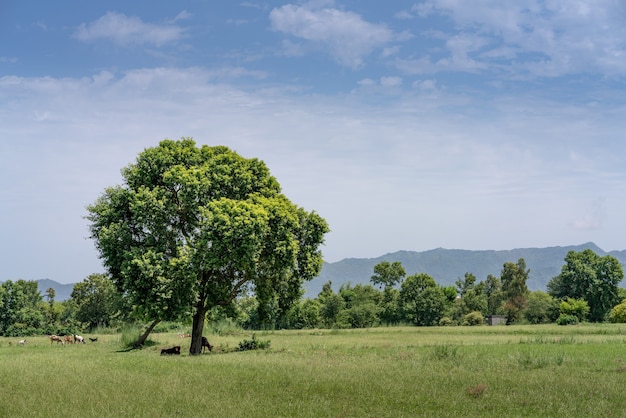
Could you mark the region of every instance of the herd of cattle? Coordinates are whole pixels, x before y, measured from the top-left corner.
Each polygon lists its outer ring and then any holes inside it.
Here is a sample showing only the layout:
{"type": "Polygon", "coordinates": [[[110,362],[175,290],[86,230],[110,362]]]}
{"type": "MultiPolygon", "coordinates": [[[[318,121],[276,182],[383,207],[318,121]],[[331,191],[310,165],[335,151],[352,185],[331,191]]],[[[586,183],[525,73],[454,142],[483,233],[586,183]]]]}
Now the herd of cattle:
{"type": "MultiPolygon", "coordinates": [[[[62,336],[54,335],[49,336],[52,345],[54,343],[65,345],[66,344],[86,344],[85,338],[79,335],[76,334],[72,335],[66,335],[62,336]]],[[[181,346],[174,346],[170,348],[165,348],[161,350],[161,355],[181,355],[181,346]]],[[[202,336],[202,352],[204,353],[206,348],[212,353],[213,347],[206,337],[202,336]]],[[[178,336],[182,338],[191,337],[191,335],[178,333],[178,336]]],[[[23,339],[18,342],[19,345],[25,345],[25,339],[23,339]]],[[[92,342],[97,342],[98,338],[97,337],[93,338],[88,338],[92,342]]]]}
{"type": "MultiPolygon", "coordinates": [[[[84,337],[75,334],[73,335],[67,335],[63,336],[51,335],[49,337],[52,345],[55,341],[59,344],[75,344],[73,343],[82,344],[86,344],[84,337]]],[[[97,337],[89,339],[93,342],[97,342],[97,337]]]]}

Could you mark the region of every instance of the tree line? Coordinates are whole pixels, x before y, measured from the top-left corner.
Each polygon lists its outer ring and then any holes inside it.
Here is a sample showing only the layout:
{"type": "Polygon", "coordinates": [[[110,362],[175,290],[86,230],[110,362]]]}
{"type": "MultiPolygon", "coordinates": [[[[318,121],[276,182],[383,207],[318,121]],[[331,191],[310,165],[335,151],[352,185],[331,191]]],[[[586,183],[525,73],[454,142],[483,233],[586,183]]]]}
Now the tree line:
{"type": "MultiPolygon", "coordinates": [[[[401,262],[382,262],[376,265],[369,284],[343,285],[335,293],[329,280],[316,298],[299,298],[286,309],[280,306],[278,295],[263,301],[252,293],[233,299],[229,305],[215,307],[207,312],[206,318],[212,325],[224,320],[244,329],[359,328],[387,325],[441,326],[450,325],[482,325],[488,315],[504,315],[507,324],[521,323],[526,324],[558,323],[564,325],[582,322],[626,322],[626,289],[617,286],[623,278],[623,269],[613,256],[599,256],[591,250],[567,253],[561,272],[548,283],[547,291],[529,291],[526,285],[529,272],[523,259],[505,263],[499,278],[491,275],[480,281],[470,272],[450,286],[441,286],[425,272],[407,276],[401,262]]],[[[38,334],[68,334],[114,328],[141,321],[132,305],[132,300],[117,289],[112,279],[107,274],[93,274],[75,285],[69,300],[57,303],[52,287],[41,296],[35,281],[6,281],[0,285],[0,336],[24,336],[38,334]]]]}

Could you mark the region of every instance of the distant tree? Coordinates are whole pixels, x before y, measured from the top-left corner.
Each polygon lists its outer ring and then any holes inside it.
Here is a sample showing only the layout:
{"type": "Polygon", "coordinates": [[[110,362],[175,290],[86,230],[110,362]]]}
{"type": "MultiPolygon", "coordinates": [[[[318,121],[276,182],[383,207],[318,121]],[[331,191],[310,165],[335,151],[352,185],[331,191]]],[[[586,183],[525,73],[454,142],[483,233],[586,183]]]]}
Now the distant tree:
{"type": "Polygon", "coordinates": [[[499,278],[489,274],[484,281],[484,292],[487,298],[487,315],[501,315],[503,312],[503,305],[505,300],[505,296],[502,290],[502,286],[501,281],[499,278]]]}
{"type": "Polygon", "coordinates": [[[408,276],[402,284],[400,291],[400,298],[405,318],[416,325],[421,326],[428,326],[437,325],[439,321],[443,316],[445,307],[445,296],[441,287],[437,285],[434,279],[425,273],[422,273],[414,275],[408,276]]]}
{"type": "Polygon", "coordinates": [[[550,294],[555,297],[561,299],[568,297],[576,299],[584,299],[590,307],[589,320],[593,322],[600,322],[605,320],[612,307],[619,303],[618,285],[624,276],[622,266],[617,259],[609,255],[601,257],[588,248],[580,252],[570,251],[565,258],[565,263],[559,275],[550,280],[547,286],[550,294]]]}
{"type": "Polygon", "coordinates": [[[288,327],[292,329],[315,328],[319,326],[321,318],[320,312],[321,306],[320,302],[316,299],[308,299],[301,300],[293,304],[288,313],[288,327]]]}
{"type": "Polygon", "coordinates": [[[374,274],[370,280],[373,284],[379,286],[384,289],[389,288],[401,283],[402,279],[406,274],[405,270],[401,263],[397,261],[390,263],[386,261],[383,261],[374,266],[374,274]]]}
{"type": "Polygon", "coordinates": [[[55,308],[55,300],[56,292],[54,288],[48,288],[45,293],[46,293],[46,297],[48,304],[48,321],[50,325],[54,324],[58,321],[60,312],[55,308]]]}
{"type": "Polygon", "coordinates": [[[487,309],[488,303],[487,296],[484,291],[484,286],[483,282],[476,284],[476,277],[471,273],[465,273],[464,279],[457,280],[456,285],[459,297],[455,302],[455,307],[453,316],[457,321],[461,321],[466,315],[472,312],[479,312],[483,315],[487,313],[487,309]]]}
{"type": "Polygon", "coordinates": [[[89,329],[93,329],[97,327],[108,327],[115,321],[124,318],[126,313],[123,311],[125,307],[124,300],[122,296],[117,290],[113,281],[106,274],[92,274],[82,281],[74,285],[71,295],[71,298],[76,304],[75,316],[77,320],[87,325],[89,329]]]}
{"type": "Polygon", "coordinates": [[[380,310],[379,315],[380,321],[384,324],[390,325],[399,323],[401,321],[402,317],[400,309],[400,294],[399,289],[388,287],[383,290],[382,297],[380,301],[380,310]]]}
{"type": "Polygon", "coordinates": [[[338,294],[345,300],[345,308],[338,314],[338,322],[353,328],[362,328],[376,325],[379,321],[378,315],[380,310],[379,305],[382,293],[370,285],[366,285],[358,284],[353,287],[349,283],[341,286],[338,294]]]}
{"type": "Polygon", "coordinates": [[[14,281],[8,280],[0,284],[0,334],[6,336],[18,336],[31,335],[39,332],[44,323],[46,315],[47,308],[43,302],[43,299],[38,289],[38,285],[36,281],[30,281],[20,280],[14,281]]]}
{"type": "Polygon", "coordinates": [[[339,313],[345,308],[345,301],[341,296],[333,292],[331,280],[323,284],[323,288],[317,298],[321,305],[320,309],[320,313],[323,324],[327,327],[331,327],[335,325],[337,321],[339,313]]]}
{"type": "Polygon", "coordinates": [[[132,301],[136,314],[152,322],[134,345],[142,345],[153,328],[161,320],[176,320],[188,315],[192,317],[191,354],[199,354],[202,348],[201,339],[207,313],[216,306],[229,306],[236,298],[251,292],[257,293],[260,321],[265,322],[263,314],[271,312],[281,315],[291,303],[299,298],[302,282],[318,275],[322,264],[320,246],[328,229],[326,221],[314,212],[307,212],[290,202],[281,192],[279,184],[261,160],[244,158],[224,146],[197,146],[190,138],[179,141],[164,140],[156,147],[143,150],[135,162],[122,170],[124,184],[106,189],[103,195],[88,208],[91,233],[108,272],[118,288],[132,301]],[[278,306],[273,312],[268,306],[278,306]]]}
{"type": "Polygon", "coordinates": [[[526,308],[523,312],[523,316],[530,324],[537,324],[554,322],[559,317],[559,302],[547,293],[542,291],[529,292],[528,299],[528,303],[526,308]]]}
{"type": "Polygon", "coordinates": [[[525,259],[520,258],[517,263],[508,262],[504,263],[501,275],[502,290],[505,298],[504,310],[507,317],[507,324],[511,324],[518,320],[520,312],[527,306],[527,299],[529,291],[526,283],[528,278],[529,271],[526,267],[525,259]]]}

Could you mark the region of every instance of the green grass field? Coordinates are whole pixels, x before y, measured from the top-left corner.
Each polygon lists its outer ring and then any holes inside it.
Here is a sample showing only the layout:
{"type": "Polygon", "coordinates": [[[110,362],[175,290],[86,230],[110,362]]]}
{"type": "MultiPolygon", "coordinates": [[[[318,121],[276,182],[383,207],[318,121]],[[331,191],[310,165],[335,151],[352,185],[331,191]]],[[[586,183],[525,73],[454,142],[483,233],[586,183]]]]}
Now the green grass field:
{"type": "Polygon", "coordinates": [[[239,342],[250,337],[248,333],[225,336],[207,335],[215,348],[212,354],[188,356],[189,339],[181,339],[175,333],[151,335],[158,344],[141,350],[121,352],[121,335],[98,335],[98,342],[81,345],[52,345],[46,337],[28,337],[24,346],[17,345],[18,338],[0,338],[0,417],[59,417],[63,416],[106,417],[351,417],[479,416],[614,417],[626,416],[626,326],[611,324],[577,326],[409,327],[350,330],[317,330],[258,332],[256,338],[272,342],[269,350],[234,352],[239,342]],[[182,356],[160,356],[160,348],[182,345],[182,356]]]}

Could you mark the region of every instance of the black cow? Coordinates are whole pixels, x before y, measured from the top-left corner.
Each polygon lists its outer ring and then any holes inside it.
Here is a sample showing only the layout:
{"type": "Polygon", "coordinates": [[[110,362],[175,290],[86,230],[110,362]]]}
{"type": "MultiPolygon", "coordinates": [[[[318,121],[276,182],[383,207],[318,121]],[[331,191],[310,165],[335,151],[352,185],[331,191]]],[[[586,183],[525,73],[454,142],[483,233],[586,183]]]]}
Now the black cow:
{"type": "Polygon", "coordinates": [[[180,346],[174,346],[174,347],[167,349],[162,349],[161,351],[161,355],[180,355],[180,346]]]}
{"type": "Polygon", "coordinates": [[[211,345],[206,337],[202,336],[202,352],[204,352],[204,349],[207,348],[211,352],[213,348],[213,346],[211,345]]]}

